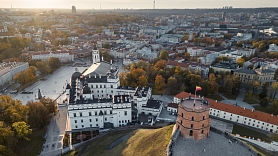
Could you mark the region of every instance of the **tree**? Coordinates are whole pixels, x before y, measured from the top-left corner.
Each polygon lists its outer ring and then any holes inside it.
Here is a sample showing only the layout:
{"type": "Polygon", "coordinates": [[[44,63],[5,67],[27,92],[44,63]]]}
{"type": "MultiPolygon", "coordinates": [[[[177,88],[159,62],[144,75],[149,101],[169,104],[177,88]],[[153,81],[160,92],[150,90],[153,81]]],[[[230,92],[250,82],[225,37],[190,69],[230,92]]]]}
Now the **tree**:
{"type": "Polygon", "coordinates": [[[264,51],[262,50],[265,49],[266,46],[265,43],[261,42],[263,43],[260,43],[258,48],[259,48],[260,51],[264,51]]]}
{"type": "Polygon", "coordinates": [[[15,122],[22,121],[27,121],[26,116],[28,108],[26,106],[22,105],[21,101],[12,99],[11,97],[6,95],[2,95],[1,97],[0,95],[0,102],[1,100],[0,106],[0,110],[3,111],[2,115],[0,119],[2,122],[3,120],[6,125],[10,125],[15,122]]]}
{"type": "Polygon", "coordinates": [[[267,87],[267,83],[264,83],[262,87],[262,90],[260,94],[259,95],[260,98],[263,99],[267,97],[267,92],[268,94],[267,87]]]}
{"type": "Polygon", "coordinates": [[[177,79],[174,77],[169,77],[167,81],[167,88],[169,89],[171,93],[176,93],[178,90],[177,79]]]}
{"type": "Polygon", "coordinates": [[[160,69],[164,69],[166,65],[166,61],[165,60],[161,60],[157,62],[154,67],[155,67],[155,68],[158,72],[160,69]]]}
{"type": "Polygon", "coordinates": [[[238,67],[242,67],[245,61],[243,58],[239,58],[237,61],[237,64],[240,66],[238,67]]]}
{"type": "Polygon", "coordinates": [[[48,98],[41,98],[40,101],[44,106],[48,109],[49,113],[54,114],[56,114],[57,108],[57,102],[52,99],[48,98]]]}
{"type": "Polygon", "coordinates": [[[50,114],[47,108],[40,102],[28,102],[27,105],[28,109],[29,107],[28,118],[28,123],[29,123],[31,127],[36,128],[41,128],[45,127],[48,123],[50,118],[49,119],[50,114]]]}
{"type": "Polygon", "coordinates": [[[40,61],[41,62],[37,62],[36,65],[37,69],[41,72],[42,75],[46,75],[50,73],[51,71],[51,70],[45,63],[40,61]]]}
{"type": "Polygon", "coordinates": [[[273,101],[277,93],[278,87],[278,82],[274,82],[274,84],[273,82],[271,86],[274,91],[273,98],[272,97],[273,101]]]}
{"type": "Polygon", "coordinates": [[[232,95],[233,88],[233,84],[232,80],[230,76],[225,76],[224,80],[224,84],[225,92],[226,93],[229,95],[232,95]]]}
{"type": "Polygon", "coordinates": [[[271,106],[270,107],[272,111],[272,112],[274,115],[278,115],[278,100],[274,100],[271,106]]]}
{"type": "Polygon", "coordinates": [[[184,55],[184,56],[186,59],[190,59],[190,55],[187,51],[184,55]]]}
{"type": "Polygon", "coordinates": [[[155,87],[157,90],[161,90],[162,88],[166,86],[165,81],[165,79],[161,76],[163,75],[157,75],[155,79],[155,87]]]}
{"type": "Polygon", "coordinates": [[[0,145],[0,155],[3,156],[16,156],[14,152],[9,148],[6,147],[2,145],[0,145]]]}
{"type": "Polygon", "coordinates": [[[168,61],[168,55],[169,55],[167,50],[163,50],[162,52],[161,50],[159,57],[160,59],[168,61]]]}
{"type": "Polygon", "coordinates": [[[146,86],[148,80],[147,79],[145,75],[141,75],[139,78],[138,83],[138,85],[142,87],[142,86],[146,86]]]}
{"type": "Polygon", "coordinates": [[[264,107],[267,107],[268,105],[268,98],[266,97],[264,98],[260,101],[260,105],[264,107]]]}
{"type": "Polygon", "coordinates": [[[26,140],[30,140],[31,139],[27,138],[28,135],[32,133],[32,129],[29,128],[30,126],[24,122],[23,121],[21,122],[16,122],[12,124],[12,128],[13,128],[15,132],[17,137],[20,139],[26,140]]]}
{"type": "Polygon", "coordinates": [[[258,81],[254,81],[252,85],[253,86],[253,90],[252,95],[257,94],[257,92],[260,86],[260,83],[258,81]]]}
{"type": "Polygon", "coordinates": [[[59,59],[54,57],[50,57],[48,61],[48,64],[51,70],[54,71],[59,68],[60,68],[61,64],[60,60],[59,59]]]}

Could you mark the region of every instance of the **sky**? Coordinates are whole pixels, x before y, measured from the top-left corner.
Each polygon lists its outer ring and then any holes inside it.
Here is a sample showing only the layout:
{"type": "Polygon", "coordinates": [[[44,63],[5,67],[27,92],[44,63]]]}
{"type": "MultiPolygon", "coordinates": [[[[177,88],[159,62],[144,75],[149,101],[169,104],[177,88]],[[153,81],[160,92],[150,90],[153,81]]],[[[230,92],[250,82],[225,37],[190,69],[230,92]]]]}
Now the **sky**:
{"type": "MultiPolygon", "coordinates": [[[[71,9],[72,5],[76,6],[77,10],[80,9],[101,9],[112,9],[116,8],[141,9],[153,9],[153,0],[0,0],[0,8],[11,8],[11,4],[13,8],[60,8],[71,9]]],[[[221,8],[224,6],[232,6],[235,8],[247,8],[270,7],[278,7],[278,0],[155,0],[156,2],[155,8],[160,9],[174,9],[197,8],[221,8]]]]}

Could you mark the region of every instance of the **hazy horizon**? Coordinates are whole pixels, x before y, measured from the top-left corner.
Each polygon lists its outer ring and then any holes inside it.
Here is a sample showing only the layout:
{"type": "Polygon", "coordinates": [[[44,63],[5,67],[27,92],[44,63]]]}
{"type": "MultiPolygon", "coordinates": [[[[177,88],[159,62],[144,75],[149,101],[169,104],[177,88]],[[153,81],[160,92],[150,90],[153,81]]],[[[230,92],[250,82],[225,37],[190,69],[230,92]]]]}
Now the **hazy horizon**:
{"type": "MultiPolygon", "coordinates": [[[[141,9],[153,9],[153,0],[102,0],[98,1],[94,0],[12,0],[8,1],[4,0],[0,0],[1,4],[1,8],[17,8],[28,8],[30,9],[35,8],[48,9],[46,8],[53,9],[70,9],[74,5],[77,9],[112,9],[116,8],[141,9]]],[[[176,0],[172,1],[164,0],[156,0],[155,9],[180,9],[211,8],[221,8],[224,6],[231,6],[234,8],[253,8],[274,7],[278,7],[278,0],[266,0],[262,1],[256,0],[251,1],[249,0],[231,0],[227,1],[223,0],[176,0]]]]}

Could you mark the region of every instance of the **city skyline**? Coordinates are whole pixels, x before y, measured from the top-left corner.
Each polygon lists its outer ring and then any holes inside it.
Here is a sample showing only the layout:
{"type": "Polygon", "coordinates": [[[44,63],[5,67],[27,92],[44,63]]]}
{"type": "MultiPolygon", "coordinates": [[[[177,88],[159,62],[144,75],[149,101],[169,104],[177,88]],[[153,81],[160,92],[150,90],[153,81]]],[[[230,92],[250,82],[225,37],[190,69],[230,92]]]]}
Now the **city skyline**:
{"type": "MultiPolygon", "coordinates": [[[[53,0],[15,0],[5,1],[1,0],[1,8],[36,8],[71,9],[72,4],[78,9],[110,9],[125,8],[132,9],[153,9],[153,0],[117,0],[119,1],[111,0],[92,1],[88,0],[61,0],[57,1],[53,0]]],[[[182,9],[189,8],[187,9],[204,8],[221,8],[225,6],[231,6],[234,8],[250,8],[271,7],[278,7],[278,1],[268,0],[262,1],[258,1],[258,0],[250,2],[250,0],[232,0],[228,1],[218,0],[183,0],[167,1],[155,0],[155,9],[182,9]]]]}

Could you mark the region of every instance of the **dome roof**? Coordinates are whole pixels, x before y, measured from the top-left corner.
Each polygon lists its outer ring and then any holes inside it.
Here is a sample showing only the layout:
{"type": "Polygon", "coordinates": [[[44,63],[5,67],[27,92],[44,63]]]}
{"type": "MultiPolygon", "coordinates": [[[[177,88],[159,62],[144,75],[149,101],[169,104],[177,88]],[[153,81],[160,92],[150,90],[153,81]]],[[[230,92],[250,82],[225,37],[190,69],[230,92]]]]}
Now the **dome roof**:
{"type": "Polygon", "coordinates": [[[88,86],[84,86],[83,89],[83,94],[91,94],[91,91],[89,87],[88,86]]]}
{"type": "Polygon", "coordinates": [[[72,79],[75,80],[81,76],[82,74],[79,72],[77,71],[72,74],[72,79]]]}

